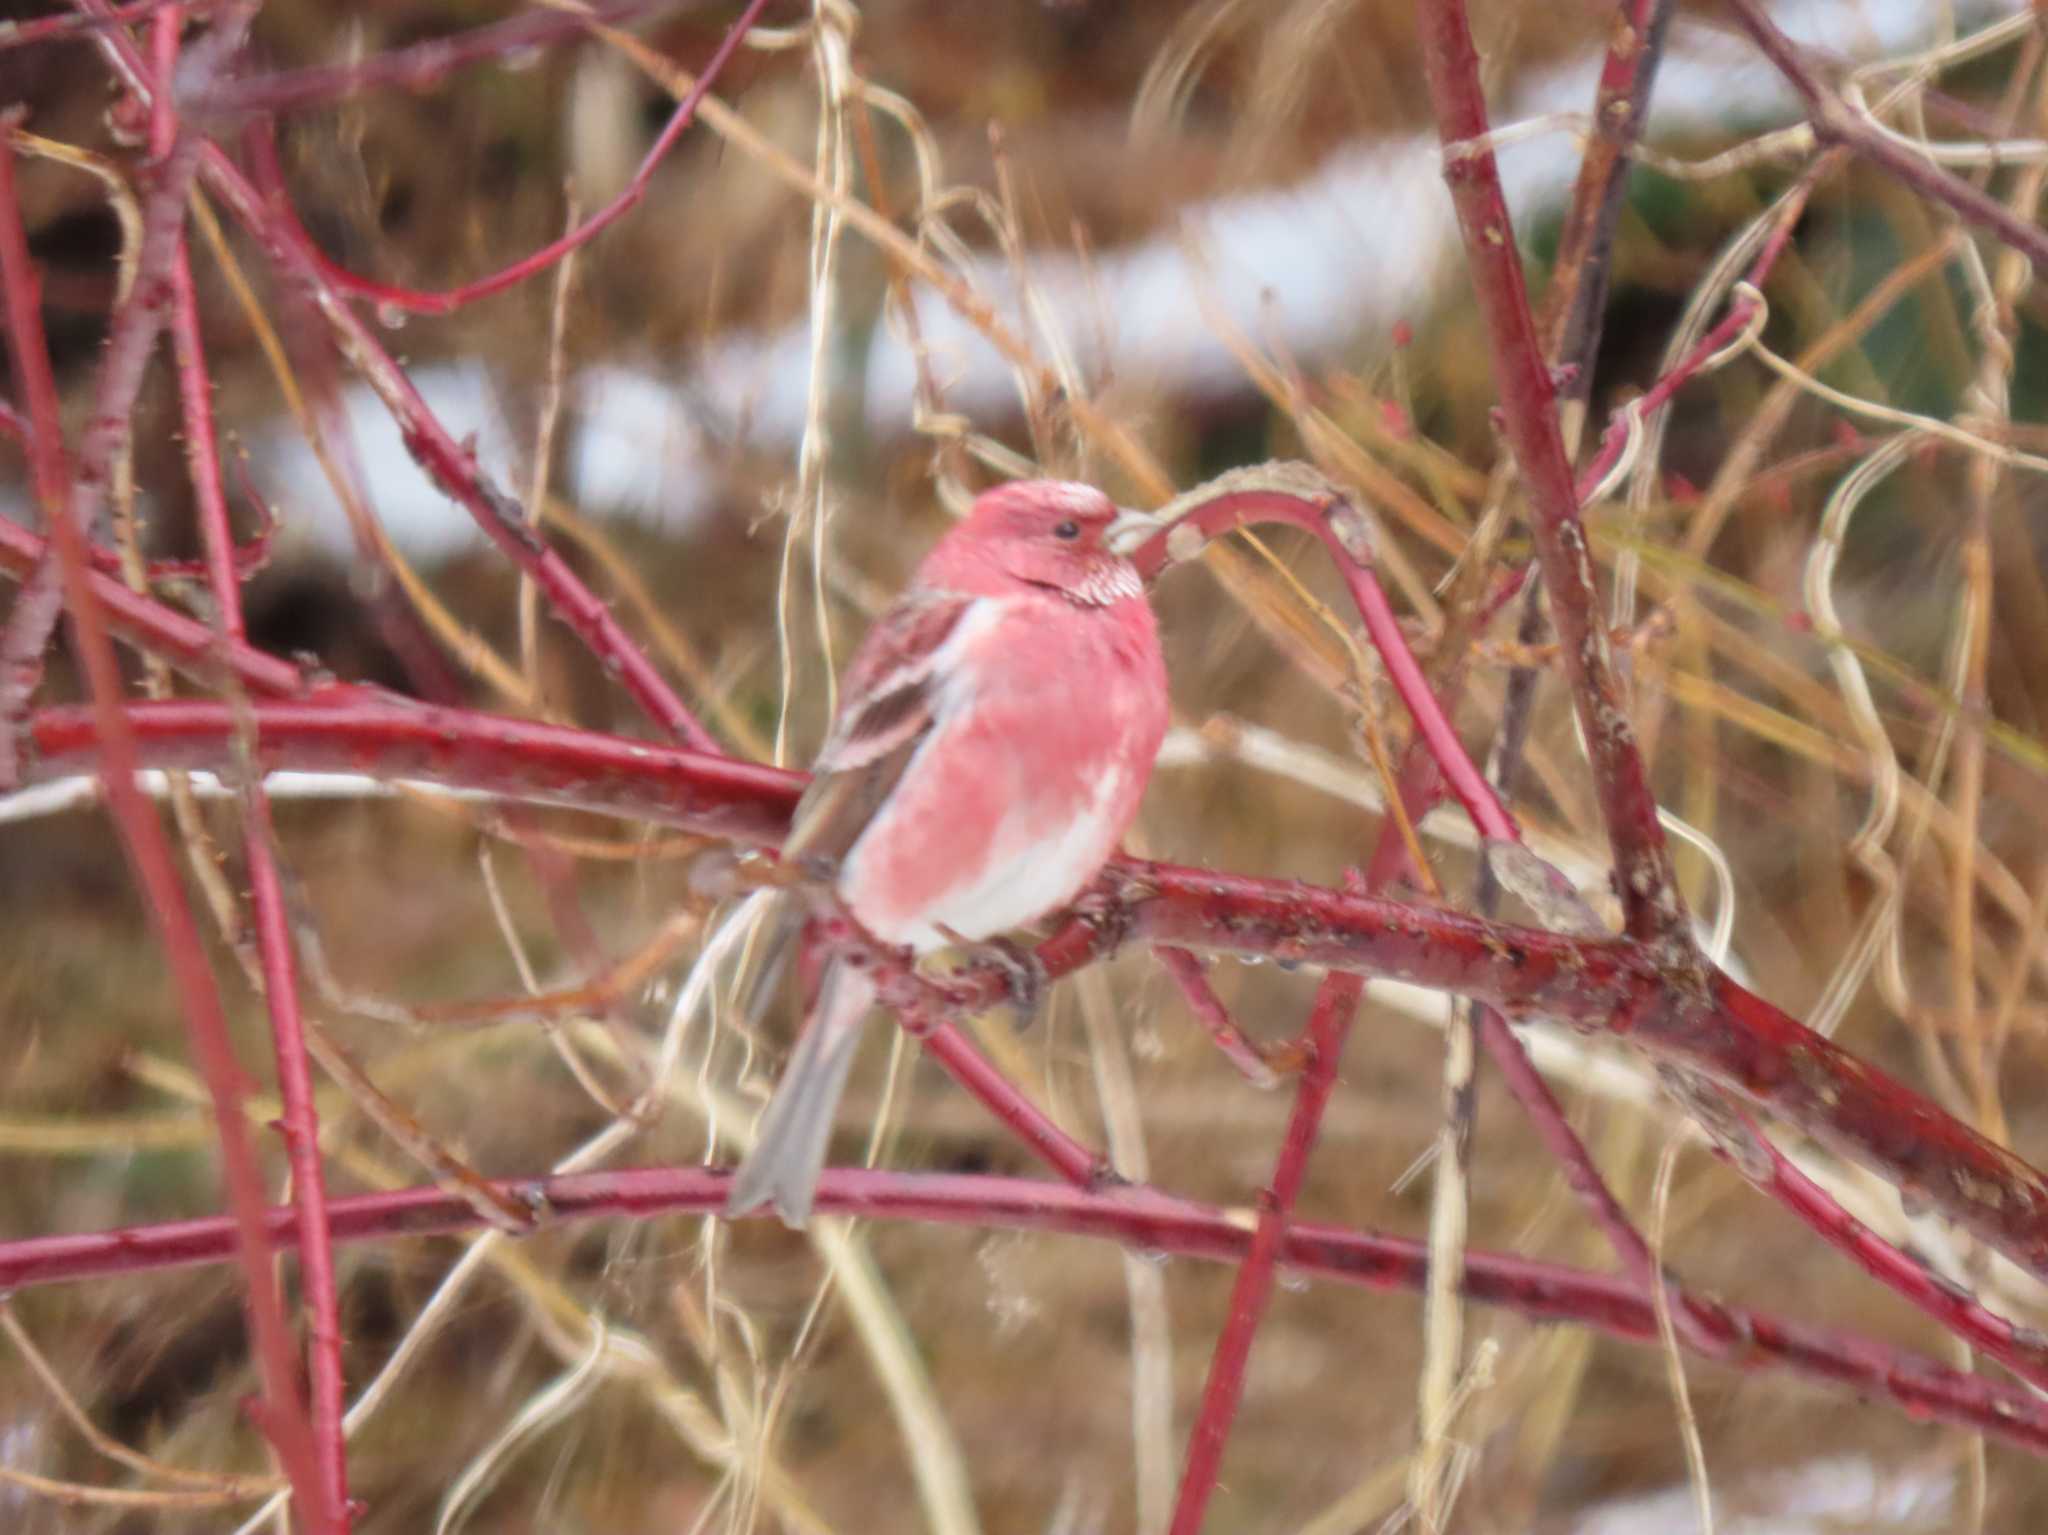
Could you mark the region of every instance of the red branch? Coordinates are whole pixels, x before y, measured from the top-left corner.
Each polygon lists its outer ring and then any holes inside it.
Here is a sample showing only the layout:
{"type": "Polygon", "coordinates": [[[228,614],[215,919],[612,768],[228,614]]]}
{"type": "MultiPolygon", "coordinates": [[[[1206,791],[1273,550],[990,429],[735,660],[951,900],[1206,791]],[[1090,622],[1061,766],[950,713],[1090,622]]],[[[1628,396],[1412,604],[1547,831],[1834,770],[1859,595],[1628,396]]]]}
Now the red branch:
{"type": "Polygon", "coordinates": [[[1084,1191],[1118,1181],[1106,1157],[1079,1142],[1024,1096],[951,1020],[934,1016],[944,991],[936,993],[895,956],[876,955],[871,971],[877,977],[879,993],[897,1012],[905,1030],[919,1040],[955,1081],[985,1105],[1020,1141],[1071,1185],[1084,1191]]]}
{"type": "Polygon", "coordinates": [[[1648,1296],[1658,1284],[1666,1286],[1680,1337],[1692,1348],[1719,1358],[1737,1341],[1713,1310],[1685,1299],[1675,1284],[1667,1284],[1653,1251],[1607,1185],[1552,1092],[1504,1018],[1492,1008],[1476,1009],[1476,1022],[1481,1039],[1516,1099],[1529,1109],[1532,1124],[1559,1163],[1569,1187],[1603,1233],[1626,1274],[1648,1296]]]}
{"type": "Polygon", "coordinates": [[[38,278],[31,261],[14,188],[12,147],[0,132],[0,286],[4,286],[10,361],[32,421],[31,467],[37,501],[51,533],[54,562],[88,685],[103,758],[101,774],[110,808],[171,971],[197,1064],[212,1101],[222,1165],[245,1282],[245,1309],[262,1386],[258,1423],[275,1447],[311,1529],[339,1530],[339,1515],[325,1500],[298,1386],[291,1340],[270,1258],[261,1170],[243,1116],[244,1079],[233,1052],[223,1005],[160,823],[135,783],[136,743],[124,709],[120,669],[90,578],[84,529],[71,518],[69,468],[63,452],[58,402],[41,321],[38,278]]]}
{"type": "Polygon", "coordinates": [[[379,88],[425,90],[467,66],[501,59],[586,34],[592,26],[618,26],[663,6],[666,0],[610,0],[569,10],[537,9],[450,36],[432,38],[359,59],[250,76],[219,85],[197,105],[208,116],[250,112],[272,114],[309,108],[379,88]]]}
{"type": "Polygon", "coordinates": [[[1769,1174],[1753,1180],[1793,1211],[1810,1229],[1858,1263],[1871,1276],[1906,1299],[1987,1356],[1994,1358],[2036,1387],[2048,1391],[2048,1339],[1989,1310],[1967,1292],[1947,1282],[1850,1215],[1829,1192],[1809,1178],[1758,1130],[1752,1128],[1749,1141],[1765,1155],[1769,1174]]]}
{"type": "MultiPolygon", "coordinates": [[[[107,570],[92,570],[86,580],[113,633],[205,683],[218,682],[224,672],[249,691],[286,697],[303,692],[309,684],[305,674],[290,662],[236,640],[225,640],[206,624],[132,589],[107,570]]],[[[19,580],[25,579],[48,558],[47,540],[20,524],[0,517],[0,572],[19,580]]]]}
{"type": "MultiPolygon", "coordinates": [[[[1393,683],[1416,725],[1414,748],[1406,761],[1413,769],[1401,790],[1406,813],[1415,821],[1450,787],[1485,838],[1520,843],[1520,830],[1467,752],[1412,652],[1381,587],[1332,521],[1349,513],[1341,503],[1303,490],[1301,494],[1263,487],[1209,493],[1173,525],[1212,537],[1255,520],[1282,520],[1317,533],[1340,570],[1393,683]]],[[[1481,1037],[1519,1104],[1561,1164],[1568,1184],[1606,1235],[1625,1268],[1648,1289],[1662,1281],[1649,1249],[1615,1198],[1512,1030],[1492,1011],[1482,1008],[1481,1037]]],[[[1389,820],[1370,865],[1367,889],[1381,891],[1406,867],[1406,845],[1389,820]]],[[[1155,575],[1173,539],[1186,533],[1162,532],[1135,556],[1144,572],[1155,575]]],[[[1682,1310],[1677,1321],[1700,1343],[1696,1319],[1682,1310]]],[[[1254,470],[1242,478],[1274,478],[1272,471],[1254,470]]],[[[1180,979],[1169,948],[1160,954],[1180,979]]]]}
{"type": "MultiPolygon", "coordinates": [[[[110,319],[108,341],[95,383],[92,412],[81,435],[75,468],[68,473],[68,519],[84,541],[89,539],[130,441],[131,423],[148,364],[170,308],[172,262],[182,246],[186,198],[199,162],[202,140],[187,133],[162,146],[143,204],[134,280],[110,319]]],[[[41,682],[43,657],[62,606],[58,571],[47,561],[29,574],[0,635],[0,785],[14,777],[15,736],[41,682]]],[[[237,0],[216,18],[214,29],[193,51],[187,65],[195,80],[211,78],[240,47],[257,8],[257,0],[237,0]]]]}
{"type": "MultiPolygon", "coordinates": [[[[316,263],[324,279],[351,296],[400,312],[442,316],[509,289],[549,268],[627,214],[642,201],[656,171],[684,131],[692,124],[699,104],[766,7],[768,0],[751,0],[679,104],[625,189],[611,203],[573,230],[497,272],[450,290],[434,294],[387,284],[355,274],[328,259],[314,244],[282,197],[275,204],[278,219],[288,223],[291,235],[316,263]]],[[[497,51],[509,51],[520,44],[498,41],[497,51]]]]}
{"type": "MultiPolygon", "coordinates": [[[[1151,579],[1176,555],[1174,542],[1190,529],[1209,539],[1256,522],[1281,522],[1302,528],[1318,537],[1331,555],[1371,639],[1387,667],[1390,682],[1409,711],[1451,789],[1483,835],[1518,842],[1521,836],[1490,786],[1471,761],[1423,675],[1382,586],[1362,555],[1363,523],[1331,492],[1281,490],[1254,483],[1242,489],[1232,487],[1233,476],[1226,475],[1192,508],[1173,520],[1172,530],[1155,535],[1133,554],[1133,562],[1151,579]],[[1341,529],[1332,518],[1347,520],[1341,529]]],[[[1262,469],[1244,472],[1248,481],[1269,472],[1262,469]]]]}
{"type": "MultiPolygon", "coordinates": [[[[1131,940],[1316,964],[1463,994],[1517,1016],[1545,1016],[1625,1037],[1663,1062],[1688,1067],[1876,1171],[1910,1196],[1946,1213],[2036,1275],[2048,1278],[2048,1181],[2024,1162],[1718,972],[1703,1000],[1688,995],[1645,947],[1623,938],[1572,936],[1285,880],[1252,878],[1133,860],[1113,861],[1077,918],[1038,949],[1052,976],[1063,975],[1131,940]]],[[[302,702],[254,702],[255,760],[266,769],[359,771],[630,817],[761,847],[778,846],[804,776],[671,746],[465,711],[410,704],[365,689],[333,688],[302,702]]],[[[233,712],[219,703],[131,704],[124,714],[145,765],[236,770],[233,712]]],[[[100,733],[89,710],[41,710],[30,722],[31,778],[95,771],[100,733]]],[[[1001,977],[980,975],[950,981],[943,992],[954,1009],[995,1006],[1005,995],[1001,977]]]]}
{"type": "Polygon", "coordinates": [[[1170,1535],[1198,1535],[1216,1481],[1224,1445],[1240,1399],[1252,1344],[1270,1298],[1295,1206],[1336,1075],[1345,1042],[1359,1005],[1364,983],[1357,977],[1333,973],[1319,988],[1306,1036],[1309,1053],[1274,1174],[1260,1196],[1258,1223],[1233,1285],[1225,1326],[1214,1349],[1196,1422],[1191,1433],[1170,1535]]]}
{"type": "MultiPolygon", "coordinates": [[[[181,0],[133,0],[133,3],[109,6],[103,15],[53,15],[22,21],[0,21],[0,51],[66,38],[80,37],[143,20],[173,5],[179,4],[181,0]]],[[[195,4],[184,7],[193,14],[210,14],[216,7],[212,4],[195,4]]]]}
{"type": "MultiPolygon", "coordinates": [[[[180,248],[172,269],[172,332],[189,475],[194,487],[204,554],[202,566],[215,606],[219,633],[238,641],[247,638],[239,584],[247,577],[229,520],[211,402],[211,380],[208,374],[188,253],[180,248]]],[[[268,531],[261,536],[267,546],[268,531]]]]}
{"type": "MultiPolygon", "coordinates": [[[[1083,1190],[1044,1181],[994,1176],[828,1168],[817,1191],[821,1214],[1061,1233],[1115,1241],[1131,1248],[1215,1261],[1242,1262],[1255,1238],[1236,1213],[1144,1189],[1083,1190]]],[[[1739,1341],[1721,1362],[1748,1371],[1779,1371],[1893,1402],[1909,1413],[1982,1431],[2037,1453],[2048,1452],[2048,1405],[2032,1394],[1863,1337],[1697,1297],[1685,1298],[1715,1318],[1715,1332],[1739,1341]]],[[[234,1225],[217,1217],[0,1243],[0,1288],[13,1289],[222,1261],[235,1252],[234,1225]]],[[[1468,1252],[1464,1292],[1472,1300],[1513,1310],[1532,1321],[1586,1324],[1625,1341],[1655,1346],[1658,1331],[1652,1303],[1625,1278],[1476,1250],[1468,1252]]],[[[724,1208],[730,1173],[708,1168],[648,1168],[496,1183],[501,1199],[559,1222],[614,1216],[641,1219],[672,1213],[710,1214],[724,1208]]],[[[1426,1276],[1426,1248],[1417,1241],[1315,1223],[1294,1223],[1280,1243],[1280,1262],[1292,1271],[1374,1290],[1417,1290],[1426,1276]]],[[[485,1219],[469,1199],[429,1187],[335,1199],[328,1210],[337,1241],[352,1243],[475,1230],[485,1219]]],[[[268,1211],[268,1237],[281,1247],[297,1240],[296,1213],[282,1206],[268,1211]]]]}
{"type": "Polygon", "coordinates": [[[520,507],[484,474],[472,450],[454,439],[430,410],[414,385],[372,332],[319,273],[312,255],[226,157],[213,150],[203,159],[202,176],[284,272],[305,285],[341,351],[371,384],[397,421],[406,449],[442,490],[464,508],[491,539],[531,579],[556,612],[653,720],[680,740],[700,750],[715,751],[719,745],[674,692],[651,661],[563,557],[529,525],[520,507]]]}
{"type": "Polygon", "coordinates": [[[1444,174],[1455,204],[1489,341],[1505,430],[1521,473],[1532,514],[1531,529],[1615,862],[1630,936],[1657,944],[1674,970],[1692,966],[1695,990],[1703,977],[1650,788],[1599,618],[1595,577],[1556,409],[1556,389],[1531,314],[1524,275],[1493,152],[1479,66],[1462,0],[1422,0],[1420,33],[1429,85],[1444,148],[1444,174]]]}
{"type": "MultiPolygon", "coordinates": [[[[335,345],[378,394],[395,419],[409,452],[442,490],[466,510],[490,538],[528,576],[562,619],[653,720],[682,742],[713,752],[719,746],[659,673],[658,669],[562,556],[530,527],[520,507],[482,472],[473,452],[456,441],[430,410],[408,376],[320,270],[318,260],[287,216],[273,208],[217,145],[206,144],[199,157],[200,179],[226,204],[284,274],[304,287],[329,329],[335,345]]],[[[154,102],[152,77],[130,41],[116,32],[99,39],[126,86],[139,102],[154,102]]],[[[80,0],[97,15],[104,12],[105,0],[80,0]]]]}
{"type": "Polygon", "coordinates": [[[306,1045],[289,916],[275,848],[269,805],[258,780],[246,787],[245,846],[265,999],[270,1014],[282,1112],[277,1127],[284,1140],[290,1168],[309,1338],[310,1424],[320,1469],[321,1488],[338,1529],[346,1531],[350,1523],[344,1418],[345,1387],[339,1305],[317,1112],[306,1045]]]}
{"type": "MultiPolygon", "coordinates": [[[[326,1212],[327,1193],[290,926],[262,776],[244,784],[246,857],[263,991],[269,1013],[282,1112],[278,1126],[286,1147],[300,1238],[300,1266],[309,1337],[309,1417],[327,1519],[344,1532],[351,1524],[343,1418],[345,1389],[338,1291],[326,1212]]],[[[207,366],[187,243],[182,232],[169,269],[171,292],[170,322],[190,479],[194,488],[205,568],[219,632],[237,641],[246,637],[237,551],[228,517],[207,366]]],[[[173,142],[176,132],[173,95],[182,13],[171,7],[154,18],[153,38],[159,90],[153,122],[153,141],[173,142]]]]}
{"type": "MultiPolygon", "coordinates": [[[[263,523],[250,538],[230,545],[227,550],[227,566],[237,581],[246,581],[260,572],[269,562],[279,521],[266,503],[252,497],[263,523]]],[[[208,580],[210,555],[199,559],[171,558],[151,558],[142,562],[143,581],[151,587],[159,583],[208,580]]],[[[96,544],[87,549],[92,570],[118,578],[122,573],[122,556],[113,550],[96,544]]],[[[0,569],[8,568],[9,560],[0,554],[0,569]]]]}
{"type": "Polygon", "coordinates": [[[1243,1033],[1209,983],[1202,959],[1188,951],[1168,945],[1154,946],[1154,956],[1178,989],[1194,1015],[1223,1057],[1247,1080],[1260,1088],[1276,1085],[1278,1078],[1261,1047],[1243,1033]]]}

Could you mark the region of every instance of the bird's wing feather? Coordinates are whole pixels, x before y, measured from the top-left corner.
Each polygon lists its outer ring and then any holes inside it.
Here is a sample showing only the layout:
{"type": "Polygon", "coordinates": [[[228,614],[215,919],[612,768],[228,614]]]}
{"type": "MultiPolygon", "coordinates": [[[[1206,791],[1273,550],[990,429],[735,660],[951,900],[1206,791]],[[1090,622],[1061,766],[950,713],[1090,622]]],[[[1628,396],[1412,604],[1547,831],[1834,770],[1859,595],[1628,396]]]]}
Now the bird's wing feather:
{"type": "Polygon", "coordinates": [[[936,722],[941,682],[938,663],[949,640],[957,638],[972,609],[995,599],[936,591],[913,594],[883,613],[861,644],[842,682],[842,705],[814,766],[813,781],[795,811],[782,856],[820,875],[831,875],[887,798],[936,722]]]}

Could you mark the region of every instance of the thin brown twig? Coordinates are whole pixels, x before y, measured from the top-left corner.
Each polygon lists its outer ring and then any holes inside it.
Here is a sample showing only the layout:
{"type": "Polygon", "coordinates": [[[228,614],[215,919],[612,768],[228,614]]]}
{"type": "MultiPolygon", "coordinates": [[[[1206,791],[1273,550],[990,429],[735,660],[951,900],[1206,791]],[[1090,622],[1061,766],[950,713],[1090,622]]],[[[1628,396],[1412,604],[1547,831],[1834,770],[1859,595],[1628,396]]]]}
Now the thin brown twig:
{"type": "Polygon", "coordinates": [[[98,1454],[148,1476],[229,1497],[272,1494],[282,1485],[274,1478],[195,1470],[145,1456],[103,1431],[94,1423],[7,1302],[0,1301],[0,1328],[53,1401],[59,1412],[98,1454]]]}
{"type": "Polygon", "coordinates": [[[2023,219],[1996,199],[1879,132],[1825,84],[1804,51],[1777,26],[1757,0],[1722,0],[1738,24],[1803,100],[1817,140],[1842,146],[1880,166],[1920,195],[1945,204],[1968,222],[1986,230],[2028,257],[2038,269],[2048,268],[2048,231],[2023,219]]]}

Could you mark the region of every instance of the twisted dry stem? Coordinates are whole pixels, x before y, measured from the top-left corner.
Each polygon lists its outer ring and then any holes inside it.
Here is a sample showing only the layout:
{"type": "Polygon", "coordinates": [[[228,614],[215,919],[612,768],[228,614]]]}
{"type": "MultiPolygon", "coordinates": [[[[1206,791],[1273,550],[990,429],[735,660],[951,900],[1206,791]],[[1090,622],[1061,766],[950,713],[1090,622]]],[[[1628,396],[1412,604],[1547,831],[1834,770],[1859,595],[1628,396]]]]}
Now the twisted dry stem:
{"type": "Polygon", "coordinates": [[[1964,219],[1996,236],[2000,241],[2025,255],[2038,269],[2048,265],[2048,231],[2020,217],[1998,200],[1946,171],[1921,154],[1879,131],[1868,117],[1851,109],[1823,80],[1803,50],[1777,26],[1757,0],[1723,0],[1738,25],[1749,34],[1757,48],[1802,98],[1817,140],[1844,147],[1878,165],[1921,196],[1945,204],[1964,219]]]}

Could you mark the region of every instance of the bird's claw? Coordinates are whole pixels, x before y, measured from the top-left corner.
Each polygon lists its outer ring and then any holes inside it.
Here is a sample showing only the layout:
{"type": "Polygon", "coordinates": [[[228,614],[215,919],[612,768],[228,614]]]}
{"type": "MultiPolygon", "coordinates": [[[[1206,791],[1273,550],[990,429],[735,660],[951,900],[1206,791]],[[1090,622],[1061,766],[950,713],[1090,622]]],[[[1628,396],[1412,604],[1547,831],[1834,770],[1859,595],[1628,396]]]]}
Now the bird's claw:
{"type": "Polygon", "coordinates": [[[1037,1020],[1050,979],[1044,963],[1032,949],[1007,938],[997,937],[976,942],[970,946],[969,970],[993,970],[1002,976],[1010,1003],[1019,1016],[1019,1022],[1027,1026],[1037,1020]]]}
{"type": "Polygon", "coordinates": [[[1095,931],[1094,949],[1099,954],[1115,951],[1123,946],[1134,925],[1134,906],[1156,893],[1142,878],[1112,869],[1102,876],[1072,903],[1066,914],[1072,919],[1085,923],[1095,931]]]}

